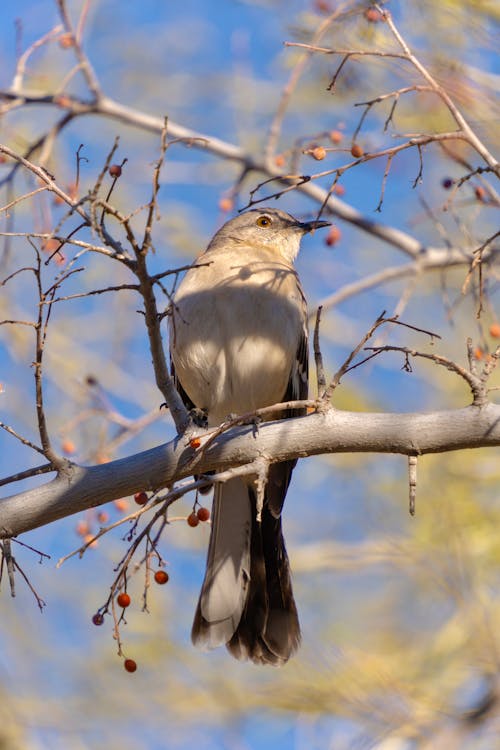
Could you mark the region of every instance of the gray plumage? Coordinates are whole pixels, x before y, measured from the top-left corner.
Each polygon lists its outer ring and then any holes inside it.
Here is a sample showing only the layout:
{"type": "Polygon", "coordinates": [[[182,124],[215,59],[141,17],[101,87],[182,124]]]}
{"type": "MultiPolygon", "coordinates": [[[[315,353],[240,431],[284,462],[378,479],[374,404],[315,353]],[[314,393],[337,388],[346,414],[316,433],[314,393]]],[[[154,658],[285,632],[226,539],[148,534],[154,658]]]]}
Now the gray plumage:
{"type": "MultiPolygon", "coordinates": [[[[247,412],[282,401],[307,398],[307,319],[306,302],[293,264],[303,234],[328,223],[322,221],[302,223],[279,209],[264,208],[248,211],[227,222],[215,235],[206,250],[195,261],[201,265],[187,272],[174,297],[170,322],[170,340],[172,367],[177,386],[187,405],[206,411],[209,426],[217,426],[230,414],[247,412]]],[[[236,658],[279,665],[285,663],[300,643],[300,629],[292,590],[289,564],[281,528],[281,512],[295,460],[270,466],[261,518],[257,520],[254,478],[236,478],[215,485],[211,531],[205,576],[193,624],[192,639],[196,645],[207,648],[225,644],[236,658]]]]}

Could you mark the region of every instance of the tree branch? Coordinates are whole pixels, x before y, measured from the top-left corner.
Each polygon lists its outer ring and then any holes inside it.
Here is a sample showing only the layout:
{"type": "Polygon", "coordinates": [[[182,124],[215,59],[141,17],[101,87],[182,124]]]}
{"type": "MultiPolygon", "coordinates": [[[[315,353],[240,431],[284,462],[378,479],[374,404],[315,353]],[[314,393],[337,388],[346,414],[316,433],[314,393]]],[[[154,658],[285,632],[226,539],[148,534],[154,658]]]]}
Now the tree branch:
{"type": "Polygon", "coordinates": [[[64,474],[37,488],[6,498],[0,502],[0,537],[14,536],[81,511],[142,490],[157,490],[189,475],[224,470],[263,458],[273,462],[327,453],[364,452],[395,453],[412,456],[470,448],[500,446],[500,405],[489,403],[482,407],[469,406],[465,408],[426,414],[420,413],[365,413],[331,410],[302,417],[260,424],[257,434],[254,425],[236,427],[221,435],[205,450],[194,451],[187,441],[177,438],[170,442],[141,453],[105,464],[87,467],[70,464],[64,474]]]}

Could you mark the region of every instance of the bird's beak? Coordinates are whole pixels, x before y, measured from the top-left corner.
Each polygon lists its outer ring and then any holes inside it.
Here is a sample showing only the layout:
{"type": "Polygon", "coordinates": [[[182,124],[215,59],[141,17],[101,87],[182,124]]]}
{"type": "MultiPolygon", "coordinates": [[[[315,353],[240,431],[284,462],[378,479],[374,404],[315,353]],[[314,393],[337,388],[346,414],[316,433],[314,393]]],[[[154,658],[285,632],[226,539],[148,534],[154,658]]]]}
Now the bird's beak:
{"type": "Polygon", "coordinates": [[[322,220],[313,220],[306,222],[299,222],[298,226],[304,233],[308,233],[316,230],[317,229],[331,225],[331,222],[326,221],[322,220]]]}

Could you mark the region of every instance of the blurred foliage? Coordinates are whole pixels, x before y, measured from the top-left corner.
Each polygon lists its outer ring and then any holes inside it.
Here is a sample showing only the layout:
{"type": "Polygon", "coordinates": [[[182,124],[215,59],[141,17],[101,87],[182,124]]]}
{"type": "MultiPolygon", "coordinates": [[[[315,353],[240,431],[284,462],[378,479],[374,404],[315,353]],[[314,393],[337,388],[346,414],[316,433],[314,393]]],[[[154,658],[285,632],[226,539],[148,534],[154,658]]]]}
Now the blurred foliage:
{"type": "MultiPolygon", "coordinates": [[[[234,662],[223,650],[206,655],[190,648],[189,631],[202,571],[208,529],[171,524],[162,541],[172,581],[151,591],[149,616],[141,613],[142,573],[138,572],[132,588],[133,604],[123,631],[125,653],[138,660],[137,674],[126,674],[116,654],[109,623],[95,629],[90,618],[104,599],[126,545],[123,529],[55,572],[53,562],[79,544],[75,518],[26,535],[26,542],[52,554],[52,562],[39,566],[30,551],[16,548],[16,556],[49,606],[42,615],[20,579],[16,599],[9,601],[4,580],[1,659],[3,664],[0,750],[59,748],[266,748],[271,747],[402,750],[426,747],[492,749],[500,733],[497,688],[500,646],[498,452],[487,450],[420,458],[416,518],[407,516],[406,459],[392,456],[324,456],[300,462],[287,502],[285,524],[304,636],[298,657],[278,672],[234,662]],[[493,705],[475,720],[466,717],[490,696],[493,705]]],[[[302,52],[282,45],[285,40],[310,42],[337,2],[204,2],[123,4],[111,0],[90,5],[83,44],[108,95],[141,111],[169,118],[260,153],[284,88],[302,52]]],[[[46,352],[46,398],[51,434],[74,443],[73,458],[82,464],[125,455],[168,440],[173,430],[159,410],[136,293],[128,290],[55,303],[46,352]],[[145,429],[134,430],[135,419],[150,418],[145,429]]],[[[387,2],[408,42],[464,112],[489,148],[498,147],[496,58],[498,5],[490,1],[387,2]]],[[[366,214],[418,237],[423,244],[472,248],[496,229],[492,210],[474,200],[474,185],[466,183],[447,212],[441,179],[462,177],[467,148],[431,146],[424,152],[423,185],[411,190],[419,165],[415,153],[398,155],[391,170],[381,216],[376,213],[385,164],[372,162],[343,176],[344,199],[366,214]]],[[[477,295],[462,296],[465,268],[388,284],[342,302],[323,316],[322,347],[328,372],[335,371],[382,310],[401,310],[406,321],[443,335],[435,350],[464,364],[467,335],[482,349],[494,347],[487,328],[498,319],[498,277],[491,276],[483,317],[476,319],[477,295]]],[[[307,174],[344,164],[362,109],[353,105],[417,81],[415,72],[397,60],[358,58],[348,61],[333,93],[326,91],[341,58],[313,55],[290,102],[276,151],[288,159],[298,144],[329,143],[327,133],[338,129],[344,140],[319,166],[306,153],[297,155],[297,169],[307,174]]],[[[153,272],[185,265],[227,216],[219,204],[238,176],[238,167],[177,143],[167,150],[151,266],[153,272]]],[[[130,213],[150,199],[152,166],[158,156],[158,136],[91,115],[73,122],[56,139],[47,166],[66,186],[75,181],[75,150],[84,142],[80,194],[91,188],[118,133],[120,158],[129,158],[113,198],[120,209],[130,213]]],[[[434,365],[417,363],[409,376],[396,354],[380,357],[347,375],[334,397],[335,407],[356,410],[418,410],[462,406],[470,400],[462,381],[434,365]]],[[[401,261],[399,252],[348,225],[341,225],[342,238],[332,252],[316,237],[307,241],[297,264],[312,306],[344,285],[401,261]]],[[[36,440],[32,377],[33,332],[25,326],[0,327],[2,419],[36,440]]],[[[359,135],[365,148],[375,149],[394,142],[393,133],[448,130],[449,115],[435,96],[413,92],[397,104],[393,132],[383,133],[388,104],[374,105],[359,135]]],[[[391,48],[385,25],[365,21],[363,3],[352,3],[321,39],[321,45],[356,49],[391,48]]],[[[132,281],[123,268],[98,255],[83,254],[61,290],[67,296],[132,281]]],[[[23,151],[62,114],[48,106],[21,108],[1,119],[1,141],[23,151]]],[[[55,43],[39,48],[29,63],[27,86],[40,94],[56,90],[72,65],[71,52],[55,43]]],[[[0,289],[0,318],[34,319],[38,306],[33,275],[27,270],[0,289]]],[[[44,194],[19,205],[9,219],[9,231],[51,231],[64,211],[44,194]]],[[[58,21],[54,4],[26,2],[7,11],[20,17],[24,47],[58,21]]],[[[34,252],[24,239],[12,239],[1,251],[1,277],[33,264],[34,252]]],[[[39,458],[1,433],[2,462],[7,474],[39,463],[39,458]]],[[[14,72],[14,29],[4,23],[0,53],[4,88],[14,72]]],[[[431,345],[417,333],[386,328],[381,340],[423,349],[431,345]]],[[[318,208],[299,194],[290,194],[279,205],[303,215],[318,208]]],[[[260,178],[252,174],[243,183],[241,206],[260,178]]],[[[50,263],[43,271],[47,287],[61,270],[50,263]]],[[[17,190],[35,189],[34,181],[18,173],[17,190]]],[[[76,74],[67,90],[85,96],[81,78],[76,74]]],[[[178,513],[190,512],[185,500],[178,513]]],[[[318,181],[327,189],[332,177],[318,181]]],[[[82,3],[71,4],[75,17],[82,3]]],[[[1,164],[0,180],[10,166],[1,164]]]]}

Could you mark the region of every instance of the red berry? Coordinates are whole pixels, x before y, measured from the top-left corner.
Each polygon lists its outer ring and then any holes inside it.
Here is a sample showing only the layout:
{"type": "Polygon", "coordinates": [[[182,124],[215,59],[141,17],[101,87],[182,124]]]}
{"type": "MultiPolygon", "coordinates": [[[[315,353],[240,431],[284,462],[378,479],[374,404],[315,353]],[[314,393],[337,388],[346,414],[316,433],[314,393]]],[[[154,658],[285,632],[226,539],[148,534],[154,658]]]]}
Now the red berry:
{"type": "Polygon", "coordinates": [[[362,157],[364,153],[363,149],[359,144],[355,143],[353,143],[351,149],[351,153],[353,157],[358,158],[362,157]]]}
{"type": "Polygon", "coordinates": [[[341,196],[345,194],[345,188],[344,186],[340,184],[336,184],[333,188],[333,192],[337,195],[341,196]]]}
{"type": "Polygon", "coordinates": [[[189,526],[194,528],[195,527],[199,524],[199,519],[196,513],[192,512],[187,518],[187,522],[189,526]]]}
{"type": "Polygon", "coordinates": [[[329,231],[325,239],[325,244],[329,246],[333,246],[340,240],[341,236],[341,232],[339,228],[335,226],[332,226],[329,231]]]}
{"type": "Polygon", "coordinates": [[[114,164],[110,166],[109,171],[110,176],[117,178],[121,176],[122,172],[122,168],[119,164],[114,164]]]}
{"type": "Polygon", "coordinates": [[[199,437],[195,437],[190,439],[189,444],[191,448],[196,449],[200,447],[201,443],[201,439],[199,437]]]}
{"type": "Polygon", "coordinates": [[[159,570],[155,572],[154,577],[155,582],[161,585],[165,584],[169,581],[169,576],[167,572],[163,570],[159,570]]]}
{"type": "Polygon", "coordinates": [[[120,607],[125,608],[126,608],[130,605],[131,601],[130,597],[127,593],[123,592],[117,596],[117,603],[120,607]]]}
{"type": "Polygon", "coordinates": [[[382,21],[383,17],[381,13],[375,8],[367,8],[364,12],[364,16],[366,20],[372,23],[376,23],[382,21]]]}
{"type": "Polygon", "coordinates": [[[148,501],[148,497],[146,493],[144,491],[140,492],[139,492],[134,495],[134,499],[135,503],[141,506],[145,505],[148,501]]]}
{"type": "Polygon", "coordinates": [[[484,187],[479,185],[475,187],[474,191],[476,199],[482,202],[484,202],[486,197],[486,191],[484,187]]]}
{"type": "Polygon", "coordinates": [[[134,673],[137,669],[137,663],[132,659],[128,658],[124,660],[124,667],[126,671],[130,673],[134,673]]]}
{"type": "Polygon", "coordinates": [[[104,623],[104,617],[101,613],[97,612],[99,613],[94,614],[92,618],[93,625],[100,626],[104,623]]]}
{"type": "Polygon", "coordinates": [[[64,33],[59,39],[59,44],[62,49],[66,49],[71,47],[74,46],[75,41],[72,34],[70,33],[64,33]]]}
{"type": "Polygon", "coordinates": [[[210,517],[210,512],[208,508],[204,507],[200,507],[197,511],[197,517],[199,521],[206,522],[210,517]]]}

